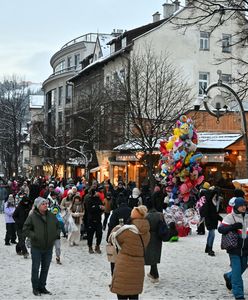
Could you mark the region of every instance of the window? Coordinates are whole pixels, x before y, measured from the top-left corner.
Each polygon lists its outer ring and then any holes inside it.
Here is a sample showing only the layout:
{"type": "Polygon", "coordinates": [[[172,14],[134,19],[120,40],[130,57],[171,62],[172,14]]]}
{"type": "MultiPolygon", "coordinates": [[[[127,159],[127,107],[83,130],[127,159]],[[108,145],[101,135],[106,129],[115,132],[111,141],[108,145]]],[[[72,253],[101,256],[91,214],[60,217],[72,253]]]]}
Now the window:
{"type": "Polygon", "coordinates": [[[231,51],[231,35],[229,34],[222,34],[222,52],[230,53],[231,51]]]}
{"type": "Polygon", "coordinates": [[[70,103],[72,98],[72,86],[71,85],[67,85],[66,88],[66,104],[70,103]]]}
{"type": "Polygon", "coordinates": [[[71,56],[67,58],[67,66],[68,70],[71,69],[72,65],[72,57],[71,56]]]}
{"type": "Polygon", "coordinates": [[[62,112],[58,112],[58,123],[61,124],[63,120],[62,121],[63,114],[62,116],[62,112]]]}
{"type": "Polygon", "coordinates": [[[105,83],[107,87],[109,86],[110,82],[110,76],[106,76],[105,83]]]}
{"type": "Polygon", "coordinates": [[[80,54],[76,54],[74,57],[74,64],[76,68],[79,64],[80,58],[80,54]]]}
{"type": "Polygon", "coordinates": [[[201,72],[199,74],[199,96],[202,96],[208,85],[209,79],[209,73],[201,72]]]}
{"type": "Polygon", "coordinates": [[[54,72],[57,73],[62,73],[65,69],[65,61],[64,60],[60,62],[55,68],[54,72]]]}
{"type": "Polygon", "coordinates": [[[125,36],[121,41],[122,48],[125,48],[127,45],[127,39],[125,36]]]}
{"type": "Polygon", "coordinates": [[[110,46],[110,54],[114,53],[115,51],[115,43],[112,43],[110,46]]]}
{"type": "Polygon", "coordinates": [[[209,33],[207,32],[200,32],[200,50],[209,50],[209,33]]]}
{"type": "Polygon", "coordinates": [[[63,94],[63,86],[62,86],[58,88],[58,105],[61,106],[63,94]]]}
{"type": "Polygon", "coordinates": [[[121,69],[120,72],[120,78],[121,80],[125,79],[125,69],[121,69]]]}
{"type": "Polygon", "coordinates": [[[225,83],[231,83],[232,79],[232,78],[231,74],[222,74],[222,81],[225,83]]]}

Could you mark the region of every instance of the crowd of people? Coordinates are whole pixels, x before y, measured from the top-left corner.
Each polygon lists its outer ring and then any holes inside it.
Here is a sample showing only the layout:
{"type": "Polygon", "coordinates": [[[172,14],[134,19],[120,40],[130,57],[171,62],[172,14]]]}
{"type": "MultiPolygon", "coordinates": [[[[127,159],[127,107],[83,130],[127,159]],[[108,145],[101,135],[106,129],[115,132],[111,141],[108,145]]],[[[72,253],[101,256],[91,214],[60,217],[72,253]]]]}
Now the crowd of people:
{"type": "MultiPolygon", "coordinates": [[[[154,283],[159,282],[158,264],[160,263],[163,241],[178,241],[177,223],[173,222],[167,223],[163,213],[174,205],[168,199],[170,198],[165,188],[158,183],[151,192],[149,184],[143,184],[140,190],[133,181],[126,186],[121,179],[115,188],[108,179],[100,184],[94,179],[90,185],[81,178],[77,180],[69,179],[66,183],[53,178],[49,181],[38,178],[32,182],[24,181],[18,184],[14,179],[6,184],[2,181],[0,187],[1,204],[5,217],[6,226],[5,245],[16,244],[16,254],[21,255],[26,259],[31,253],[32,263],[32,273],[31,280],[34,295],[51,294],[46,288],[46,282],[54,246],[56,257],[56,262],[61,265],[61,238],[66,238],[70,247],[77,247],[81,239],[87,240],[89,254],[101,254],[103,231],[106,230],[106,242],[116,250],[116,258],[110,261],[110,267],[112,278],[110,290],[117,295],[118,299],[137,299],[142,292],[144,279],[144,265],[150,266],[150,270],[147,276],[154,283]],[[166,239],[161,238],[159,233],[162,229],[166,239]],[[28,245],[31,249],[29,255],[28,245]]],[[[236,299],[244,299],[242,275],[246,268],[248,251],[247,228],[248,223],[244,195],[241,190],[236,190],[227,212],[227,216],[223,220],[219,212],[221,204],[220,189],[211,186],[205,181],[199,188],[198,195],[192,203],[192,207],[199,216],[197,234],[205,234],[205,226],[208,231],[205,252],[210,256],[215,256],[213,248],[215,232],[216,229],[224,235],[233,230],[238,234],[238,241],[236,249],[227,251],[230,257],[231,271],[224,274],[224,278],[227,288],[232,291],[236,299]]]]}

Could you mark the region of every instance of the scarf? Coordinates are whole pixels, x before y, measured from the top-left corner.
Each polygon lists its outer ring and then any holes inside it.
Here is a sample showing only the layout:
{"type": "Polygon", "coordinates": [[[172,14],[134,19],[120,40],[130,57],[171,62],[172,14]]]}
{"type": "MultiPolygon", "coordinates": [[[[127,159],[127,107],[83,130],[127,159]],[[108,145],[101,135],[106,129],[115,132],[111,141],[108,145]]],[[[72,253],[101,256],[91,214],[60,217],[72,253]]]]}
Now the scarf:
{"type": "Polygon", "coordinates": [[[117,228],[117,231],[112,232],[110,235],[109,239],[114,246],[118,248],[118,250],[121,250],[121,246],[119,244],[117,240],[117,236],[122,233],[122,232],[126,230],[130,230],[132,232],[136,234],[139,234],[139,232],[138,228],[134,225],[125,225],[121,226],[118,230],[117,228]]]}

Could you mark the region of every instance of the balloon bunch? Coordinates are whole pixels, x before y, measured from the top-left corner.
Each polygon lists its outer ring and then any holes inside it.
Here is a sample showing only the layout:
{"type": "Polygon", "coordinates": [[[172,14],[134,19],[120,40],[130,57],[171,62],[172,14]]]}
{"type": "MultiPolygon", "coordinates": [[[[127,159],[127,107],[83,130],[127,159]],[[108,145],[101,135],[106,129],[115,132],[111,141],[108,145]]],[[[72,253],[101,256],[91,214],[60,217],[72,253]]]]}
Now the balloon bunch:
{"type": "Polygon", "coordinates": [[[192,192],[197,186],[201,184],[205,177],[200,174],[202,170],[199,164],[202,157],[202,153],[196,153],[198,140],[197,132],[194,127],[192,119],[184,115],[183,114],[176,123],[172,136],[170,136],[168,140],[164,140],[160,142],[160,149],[161,155],[160,160],[161,174],[160,172],[161,183],[166,185],[167,191],[171,193],[171,201],[176,204],[181,201],[186,202],[188,201],[192,192]]]}

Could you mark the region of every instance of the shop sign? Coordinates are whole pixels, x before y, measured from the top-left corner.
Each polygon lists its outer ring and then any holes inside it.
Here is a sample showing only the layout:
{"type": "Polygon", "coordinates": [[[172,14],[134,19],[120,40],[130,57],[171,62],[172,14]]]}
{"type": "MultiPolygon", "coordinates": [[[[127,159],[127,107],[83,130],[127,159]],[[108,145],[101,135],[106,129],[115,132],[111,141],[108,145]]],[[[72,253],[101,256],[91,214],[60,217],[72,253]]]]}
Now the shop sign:
{"type": "Polygon", "coordinates": [[[137,157],[133,154],[117,154],[116,156],[116,160],[119,161],[138,161],[137,157]]]}
{"type": "Polygon", "coordinates": [[[224,153],[216,154],[213,153],[209,154],[203,154],[203,156],[201,160],[201,162],[205,163],[209,162],[213,162],[220,163],[224,162],[224,158],[225,154],[224,153]]]}

